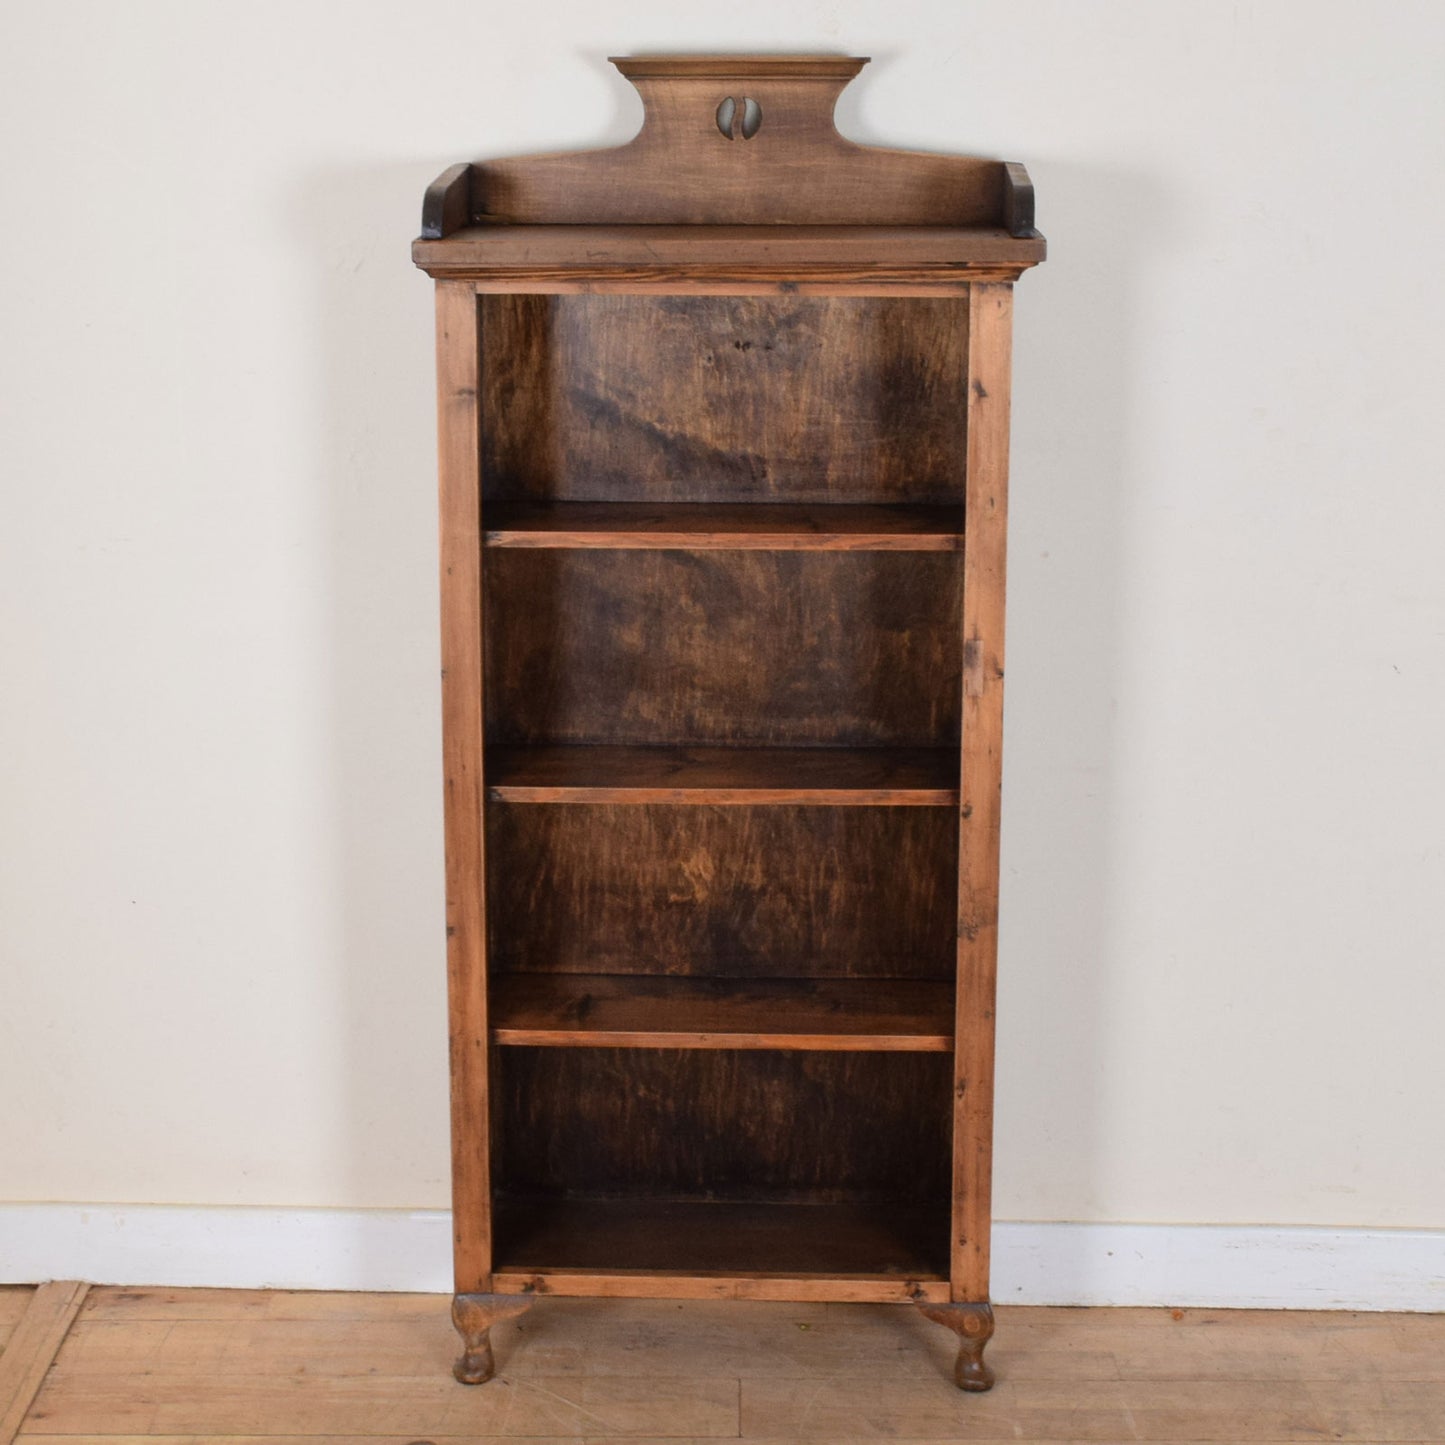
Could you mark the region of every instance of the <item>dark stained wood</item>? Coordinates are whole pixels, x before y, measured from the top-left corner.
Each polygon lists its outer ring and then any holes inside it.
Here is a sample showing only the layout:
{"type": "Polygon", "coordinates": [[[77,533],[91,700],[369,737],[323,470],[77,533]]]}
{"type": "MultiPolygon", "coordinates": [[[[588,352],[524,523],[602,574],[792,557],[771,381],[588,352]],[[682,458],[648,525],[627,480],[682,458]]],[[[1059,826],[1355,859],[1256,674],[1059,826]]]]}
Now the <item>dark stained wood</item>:
{"type": "Polygon", "coordinates": [[[687,976],[953,979],[956,950],[956,814],[948,809],[646,806],[493,807],[487,816],[489,963],[493,970],[687,976]]]}
{"type": "Polygon", "coordinates": [[[956,749],[740,748],[573,746],[536,746],[490,750],[488,798],[507,803],[589,803],[852,806],[954,806],[958,802],[956,749]]]}
{"type": "MultiPolygon", "coordinates": [[[[675,296],[681,292],[696,296],[850,298],[963,298],[972,283],[1016,281],[1020,267],[992,266],[952,270],[945,273],[918,267],[824,267],[786,272],[774,267],[734,266],[692,267],[640,266],[602,270],[547,268],[500,268],[482,273],[458,272],[471,281],[479,294],[675,296]]],[[[432,268],[438,279],[452,274],[444,268],[432,268]]]]}
{"type": "Polygon", "coordinates": [[[947,1209],[952,1061],[946,1053],[667,1049],[572,1049],[511,1047],[497,1050],[498,1110],[495,1167],[499,1193],[530,1197],[589,1197],[646,1200],[909,1204],[947,1209]]]}
{"type": "Polygon", "coordinates": [[[790,224],[998,225],[1002,209],[1002,166],[998,161],[860,146],[840,136],[833,124],[837,96],[866,60],[846,57],[716,57],[700,68],[697,56],[614,59],[642,96],[645,114],[642,128],[632,142],[610,149],[477,162],[472,197],[474,215],[515,223],[790,224]],[[751,139],[718,128],[719,102],[754,100],[761,118],[751,139]]]}
{"type": "Polygon", "coordinates": [[[589,743],[647,746],[751,746],[936,747],[958,741],[962,659],[960,623],[962,559],[957,553],[588,551],[502,548],[488,553],[485,578],[487,736],[490,742],[519,745],[589,743]]]}
{"type": "Polygon", "coordinates": [[[466,283],[441,283],[436,289],[441,549],[443,758],[446,844],[446,908],[453,1157],[452,1162],[455,1286],[459,1294],[486,1293],[490,1277],[490,1208],[485,895],[480,578],[477,300],[466,283]]]}
{"type": "Polygon", "coordinates": [[[925,1316],[953,1331],[959,1339],[954,1378],[957,1388],[969,1392],[986,1392],[995,1383],[993,1370],[983,1360],[984,1349],[994,1332],[995,1324],[991,1305],[987,1301],[944,1304],[920,1303],[920,1309],[925,1316]]]}
{"type": "Polygon", "coordinates": [[[1011,162],[1004,165],[1004,224],[1010,235],[1016,238],[1037,240],[1042,248],[1042,238],[1035,227],[1035,198],[1034,189],[1026,168],[1020,163],[1011,162]]]}
{"type": "Polygon", "coordinates": [[[453,1373],[458,1382],[470,1385],[481,1384],[492,1378],[495,1372],[495,1361],[490,1339],[491,1326],[524,1313],[530,1304],[530,1300],[494,1293],[458,1293],[453,1297],[452,1310],[453,1323],[463,1342],[463,1349],[454,1366],[453,1373]]]}
{"type": "Polygon", "coordinates": [[[492,1373],[488,1329],[508,1297],[537,1294],[917,1302],[960,1335],[959,1384],[987,1388],[988,1297],[1011,282],[1045,255],[1028,174],[1019,164],[857,147],[833,127],[836,96],[864,62],[843,56],[653,57],[617,62],[644,98],[643,130],[617,149],[458,165],[431,187],[414,259],[438,279],[443,550],[443,693],[459,1379],[492,1373]]]}
{"type": "Polygon", "coordinates": [[[962,506],[838,505],[662,504],[618,502],[492,502],[487,507],[483,545],[490,547],[689,550],[961,551],[964,515],[962,506]]]}
{"type": "Polygon", "coordinates": [[[963,620],[965,651],[959,844],[957,1039],[955,1069],[952,1287],[954,1300],[976,1304],[988,1298],[991,1227],[991,1187],[1004,661],[1004,607],[1009,428],[1012,292],[1008,286],[975,287],[969,311],[969,453],[963,620]]]}
{"type": "Polygon", "coordinates": [[[762,1204],[696,1201],[518,1199],[501,1202],[497,1220],[499,1273],[537,1276],[555,1272],[643,1271],[667,1275],[784,1275],[850,1279],[871,1277],[892,1283],[942,1279],[946,1273],[946,1218],[939,1210],[895,1205],[762,1204]]]}
{"type": "Polygon", "coordinates": [[[1031,194],[1024,177],[1007,194],[1011,223],[1027,230],[1012,231],[1010,225],[963,227],[809,226],[518,226],[483,224],[452,231],[444,241],[420,239],[412,246],[415,262],[436,278],[474,279],[490,290],[551,292],[602,290],[644,291],[655,285],[692,291],[711,286],[760,292],[817,289],[863,295],[914,286],[925,294],[982,279],[1013,279],[1045,258],[1046,242],[1032,226],[1031,194]]]}
{"type": "Polygon", "coordinates": [[[651,977],[647,976],[555,974],[502,974],[493,979],[490,1012],[493,1041],[501,1045],[550,1047],[775,1048],[835,1050],[951,1052],[953,1047],[953,986],[944,982],[866,979],[830,980],[651,977]]]}
{"type": "Polygon", "coordinates": [[[950,299],[667,296],[499,296],[483,297],[484,468],[488,500],[602,500],[656,503],[710,502],[962,504],[966,451],[966,333],[963,304],[950,299]]]}
{"type": "Polygon", "coordinates": [[[831,54],[760,54],[657,54],[608,58],[630,80],[686,78],[690,79],[735,80],[740,77],[786,79],[852,80],[871,58],[831,54]]]}
{"type": "Polygon", "coordinates": [[[472,167],[467,162],[447,168],[428,188],[424,196],[421,236],[425,239],[439,239],[447,237],[467,225],[470,213],[470,183],[472,167]]]}
{"type": "MultiPolygon", "coordinates": [[[[486,274],[509,269],[592,274],[637,267],[772,268],[783,281],[826,268],[851,268],[885,275],[894,270],[937,272],[995,266],[1015,268],[1042,258],[1042,238],[1022,243],[1005,222],[990,226],[809,225],[746,226],[742,225],[469,225],[447,238],[446,245],[417,244],[416,251],[440,267],[467,267],[486,274]]],[[[1019,221],[1026,198],[1027,173],[1020,167],[1009,170],[1019,221]]]]}

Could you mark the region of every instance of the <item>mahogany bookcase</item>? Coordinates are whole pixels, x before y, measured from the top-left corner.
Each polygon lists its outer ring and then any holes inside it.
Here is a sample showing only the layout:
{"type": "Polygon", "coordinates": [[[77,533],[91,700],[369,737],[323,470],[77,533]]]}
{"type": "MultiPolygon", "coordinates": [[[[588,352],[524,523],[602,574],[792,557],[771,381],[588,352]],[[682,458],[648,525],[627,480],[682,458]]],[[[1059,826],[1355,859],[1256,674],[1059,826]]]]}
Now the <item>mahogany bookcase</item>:
{"type": "Polygon", "coordinates": [[[959,1334],[959,1386],[988,1389],[990,1180],[1012,282],[1045,256],[1024,168],[988,160],[859,147],[833,128],[836,97],[865,61],[833,56],[686,56],[616,60],[645,101],[644,128],[621,148],[453,166],[428,189],[414,260],[437,281],[447,893],[458,1379],[478,1384],[494,1371],[488,1330],[539,1295],[909,1302],[959,1334]]]}

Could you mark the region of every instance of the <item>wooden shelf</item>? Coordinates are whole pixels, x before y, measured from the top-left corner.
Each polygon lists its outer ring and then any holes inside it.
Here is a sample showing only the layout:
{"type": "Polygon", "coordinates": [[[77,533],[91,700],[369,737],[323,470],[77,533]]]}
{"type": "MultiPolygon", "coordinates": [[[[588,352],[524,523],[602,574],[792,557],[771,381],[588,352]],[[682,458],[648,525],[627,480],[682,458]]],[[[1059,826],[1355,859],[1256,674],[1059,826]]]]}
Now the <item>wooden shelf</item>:
{"type": "Polygon", "coordinates": [[[880,1301],[947,1300],[948,1212],[898,1204],[815,1204],[573,1199],[565,1200],[500,1199],[495,1205],[495,1290],[504,1293],[542,1293],[653,1297],[716,1297],[880,1301]]]}
{"type": "Polygon", "coordinates": [[[491,1038],[500,1045],[547,1047],[840,1050],[898,1052],[949,1052],[953,1046],[953,988],[946,982],[861,978],[758,980],[556,973],[552,974],[502,974],[493,977],[490,1004],[491,1038]]]}
{"type": "Polygon", "coordinates": [[[963,544],[964,508],[932,505],[655,504],[577,501],[573,502],[487,502],[483,506],[484,544],[489,547],[657,550],[858,551],[960,551],[963,544]]]}
{"type": "Polygon", "coordinates": [[[488,798],[508,803],[587,803],[851,806],[950,806],[958,804],[958,750],[954,748],[742,748],[574,746],[490,747],[485,754],[488,798]]]}
{"type": "Polygon", "coordinates": [[[419,238],[411,248],[414,261],[434,277],[467,276],[520,289],[590,291],[612,289],[675,291],[681,282],[692,292],[790,289],[794,292],[845,286],[876,291],[957,285],[979,280],[1010,280],[1045,258],[1046,246],[1038,232],[1017,236],[1001,225],[953,226],[915,225],[511,224],[466,224],[444,238],[419,238]]]}

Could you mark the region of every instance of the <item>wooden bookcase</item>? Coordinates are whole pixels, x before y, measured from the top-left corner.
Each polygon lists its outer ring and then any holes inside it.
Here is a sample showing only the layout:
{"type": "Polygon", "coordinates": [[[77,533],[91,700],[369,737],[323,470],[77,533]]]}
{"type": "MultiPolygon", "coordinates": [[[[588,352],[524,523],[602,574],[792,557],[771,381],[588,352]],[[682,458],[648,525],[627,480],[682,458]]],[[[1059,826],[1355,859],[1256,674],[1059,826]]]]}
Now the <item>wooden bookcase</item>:
{"type": "Polygon", "coordinates": [[[864,61],[838,57],[691,56],[617,60],[646,103],[643,131],[618,149],[453,166],[428,190],[414,260],[437,280],[447,861],[458,1379],[476,1384],[492,1374],[489,1328],[539,1294],[911,1302],[959,1334],[959,1386],[987,1389],[991,1135],[1011,283],[1044,255],[1024,169],[992,161],[857,147],[833,128],[835,99],[864,61]]]}

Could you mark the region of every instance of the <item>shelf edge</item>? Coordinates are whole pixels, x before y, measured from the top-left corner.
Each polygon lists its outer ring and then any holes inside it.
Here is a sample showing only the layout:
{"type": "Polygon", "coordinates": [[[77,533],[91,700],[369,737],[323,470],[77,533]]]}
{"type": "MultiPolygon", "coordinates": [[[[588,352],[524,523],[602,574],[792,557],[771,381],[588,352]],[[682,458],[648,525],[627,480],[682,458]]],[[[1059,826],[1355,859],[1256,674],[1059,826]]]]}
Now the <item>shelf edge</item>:
{"type": "Polygon", "coordinates": [[[908,1303],[947,1303],[951,1295],[946,1276],[924,1274],[888,1276],[882,1275],[740,1274],[634,1270],[582,1270],[525,1268],[501,1262],[493,1272],[493,1291],[502,1294],[654,1299],[736,1299],[783,1302],[908,1303]]]}
{"type": "Polygon", "coordinates": [[[488,801],[518,804],[674,804],[678,805],[855,807],[864,806],[923,807],[955,807],[960,797],[957,788],[842,789],[756,788],[610,786],[501,784],[487,788],[488,801]]]}
{"type": "Polygon", "coordinates": [[[856,1033],[832,1032],[765,1033],[756,1031],[652,1030],[510,1027],[503,1025],[490,1030],[493,1043],[505,1047],[700,1049],[797,1052],[952,1052],[955,1040],[951,1034],[856,1033]]]}
{"type": "Polygon", "coordinates": [[[492,548],[583,550],[768,551],[851,552],[960,552],[964,547],[963,533],[926,533],[870,534],[741,533],[634,532],[625,530],[555,531],[519,527],[490,529],[483,533],[483,546],[492,548]]]}

